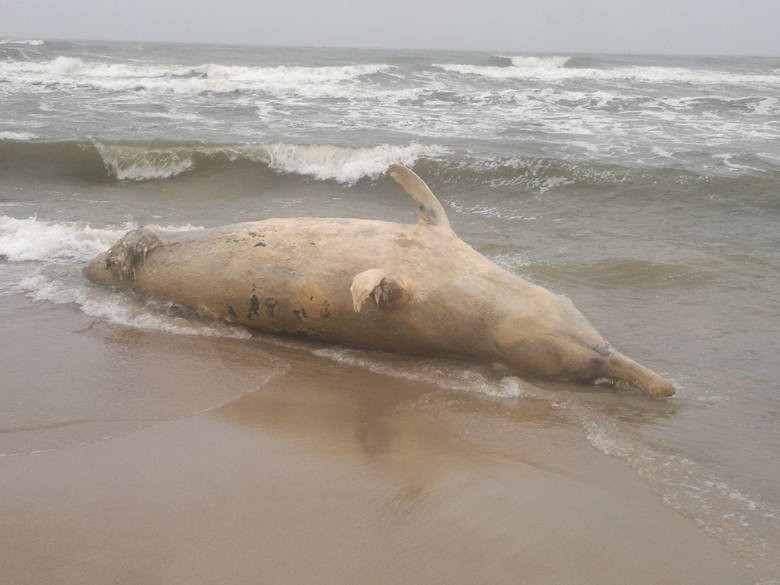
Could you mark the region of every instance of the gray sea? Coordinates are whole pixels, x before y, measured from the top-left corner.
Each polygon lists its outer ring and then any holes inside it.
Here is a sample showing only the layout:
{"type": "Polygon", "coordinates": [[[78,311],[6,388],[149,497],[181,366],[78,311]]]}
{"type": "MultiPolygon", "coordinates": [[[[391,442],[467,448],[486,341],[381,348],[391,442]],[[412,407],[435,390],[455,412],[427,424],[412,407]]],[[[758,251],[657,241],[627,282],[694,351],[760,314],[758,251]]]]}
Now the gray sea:
{"type": "MultiPolygon", "coordinates": [[[[545,401],[564,414],[598,450],[625,461],[674,509],[689,517],[756,570],[757,582],[780,583],[780,104],[780,58],[593,55],[550,55],[0,40],[0,319],[8,331],[24,327],[26,302],[45,309],[52,320],[74,311],[116,326],[179,335],[250,338],[247,332],[94,286],[79,272],[86,262],[135,225],[154,224],[184,230],[277,216],[338,216],[416,222],[416,206],[381,172],[392,162],[411,166],[442,200],[455,230],[471,245],[503,267],[567,296],[617,348],[674,381],[679,394],[663,403],[609,387],[588,388],[558,384],[538,388],[475,364],[455,364],[290,341],[298,350],[396,377],[400,387],[410,378],[436,382],[454,393],[478,393],[510,412],[528,401],[545,401]]],[[[0,429],[63,424],[95,415],[88,404],[65,415],[44,405],[56,395],[24,399],[0,380],[0,429]]],[[[25,449],[2,452],[7,457],[51,447],[34,439],[25,449]]]]}

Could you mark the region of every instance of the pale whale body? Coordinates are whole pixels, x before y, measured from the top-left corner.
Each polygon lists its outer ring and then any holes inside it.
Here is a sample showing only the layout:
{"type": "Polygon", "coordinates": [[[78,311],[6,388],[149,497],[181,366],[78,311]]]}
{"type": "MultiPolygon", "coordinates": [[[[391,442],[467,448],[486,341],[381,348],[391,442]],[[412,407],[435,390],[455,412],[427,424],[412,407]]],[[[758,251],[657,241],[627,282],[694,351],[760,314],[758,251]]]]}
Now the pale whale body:
{"type": "Polygon", "coordinates": [[[298,335],[336,343],[395,352],[462,357],[501,364],[518,373],[540,378],[588,382],[603,380],[658,396],[669,396],[675,392],[671,383],[614,350],[567,298],[525,280],[497,266],[462,241],[451,228],[441,205],[418,175],[397,164],[387,170],[420,205],[420,221],[414,226],[375,220],[313,218],[271,219],[190,232],[171,233],[145,228],[132,231],[87,266],[84,274],[94,282],[128,288],[138,293],[191,308],[199,314],[269,333],[298,335]]]}

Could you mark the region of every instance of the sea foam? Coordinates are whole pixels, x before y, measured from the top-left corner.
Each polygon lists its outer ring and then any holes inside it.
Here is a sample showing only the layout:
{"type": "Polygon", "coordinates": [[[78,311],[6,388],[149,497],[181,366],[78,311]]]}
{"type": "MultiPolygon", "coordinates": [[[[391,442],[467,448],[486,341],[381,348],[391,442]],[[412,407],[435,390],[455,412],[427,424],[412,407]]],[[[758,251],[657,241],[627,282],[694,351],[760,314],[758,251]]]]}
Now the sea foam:
{"type": "Polygon", "coordinates": [[[281,172],[307,175],[319,180],[334,180],[340,183],[351,185],[363,178],[376,178],[392,164],[397,163],[412,167],[419,158],[440,156],[448,152],[444,148],[437,146],[426,146],[414,143],[406,146],[396,146],[385,144],[374,147],[353,148],[325,145],[305,145],[271,144],[261,147],[260,160],[267,163],[270,167],[281,172]]]}
{"type": "Polygon", "coordinates": [[[437,385],[450,390],[479,393],[496,398],[519,398],[528,396],[519,377],[507,376],[498,379],[492,379],[483,373],[465,365],[457,365],[443,359],[411,357],[366,350],[338,347],[322,349],[312,349],[314,354],[343,364],[360,367],[375,373],[397,378],[437,385]]]}
{"type": "Polygon", "coordinates": [[[512,66],[505,67],[450,63],[434,63],[433,67],[452,73],[485,77],[495,79],[535,79],[552,82],[578,79],[600,81],[629,81],[652,84],[675,83],[713,85],[765,85],[775,86],[780,85],[780,74],[760,74],[738,73],[724,71],[695,69],[680,67],[640,66],[622,67],[607,69],[564,67],[560,66],[546,66],[520,61],[512,66]]]}
{"type": "MultiPolygon", "coordinates": [[[[0,215],[0,255],[12,262],[25,262],[70,263],[87,261],[110,247],[129,230],[137,228],[136,224],[128,223],[121,226],[102,228],[95,228],[84,222],[60,222],[44,220],[33,217],[23,219],[0,215]]],[[[202,227],[189,225],[178,226],[152,226],[169,231],[187,231],[203,229],[202,227]]]]}
{"type": "Polygon", "coordinates": [[[37,46],[45,45],[45,41],[41,40],[34,39],[28,40],[12,40],[7,39],[3,40],[0,40],[0,45],[16,45],[37,46]]]}
{"type": "Polygon", "coordinates": [[[385,64],[369,64],[334,66],[244,66],[213,64],[209,63],[200,65],[113,63],[88,61],[75,57],[60,56],[44,61],[0,61],[0,79],[30,88],[53,84],[66,87],[88,87],[109,91],[158,91],[187,94],[196,94],[205,92],[228,93],[239,91],[260,91],[276,95],[299,94],[311,97],[348,94],[348,89],[343,85],[361,78],[390,70],[393,66],[385,64]]]}
{"type": "MultiPolygon", "coordinates": [[[[75,304],[85,315],[119,325],[185,335],[239,338],[248,338],[252,335],[243,328],[181,315],[169,305],[139,299],[133,296],[90,284],[81,273],[81,267],[96,255],[110,247],[128,230],[138,226],[128,224],[120,228],[93,228],[83,222],[56,222],[30,218],[22,219],[0,216],[0,256],[23,267],[25,263],[34,262],[29,269],[22,268],[22,277],[10,287],[12,292],[22,293],[34,300],[62,304],[75,304]]],[[[172,231],[189,231],[203,228],[190,225],[177,226],[155,226],[172,231]]]]}
{"type": "Polygon", "coordinates": [[[570,61],[571,57],[567,56],[511,56],[499,55],[500,58],[509,59],[513,66],[524,68],[559,68],[563,67],[570,61]]]}
{"type": "Polygon", "coordinates": [[[26,132],[0,131],[0,140],[16,141],[20,142],[25,141],[29,141],[34,140],[40,138],[37,134],[26,132]]]}
{"type": "Polygon", "coordinates": [[[90,259],[112,245],[126,230],[92,228],[86,224],[78,222],[55,222],[40,220],[36,218],[17,219],[3,215],[0,219],[0,254],[10,261],[82,261],[90,259]]]}
{"type": "Polygon", "coordinates": [[[91,285],[82,279],[74,278],[74,274],[64,278],[53,277],[39,272],[21,280],[17,288],[34,300],[51,302],[57,304],[76,304],[85,315],[110,323],[134,328],[159,331],[180,335],[248,339],[252,336],[246,329],[215,321],[200,320],[194,316],[188,317],[177,315],[170,305],[149,301],[145,302],[133,296],[91,285]]]}

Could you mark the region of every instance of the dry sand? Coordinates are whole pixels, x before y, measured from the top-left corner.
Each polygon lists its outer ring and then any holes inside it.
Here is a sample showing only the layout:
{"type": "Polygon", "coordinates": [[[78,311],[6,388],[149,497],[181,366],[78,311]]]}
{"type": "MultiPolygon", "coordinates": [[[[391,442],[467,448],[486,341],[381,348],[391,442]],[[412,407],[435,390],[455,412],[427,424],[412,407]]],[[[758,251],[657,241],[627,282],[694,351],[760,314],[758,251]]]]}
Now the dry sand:
{"type": "Polygon", "coordinates": [[[621,460],[601,454],[586,441],[581,428],[561,418],[547,402],[527,399],[496,399],[376,374],[297,351],[244,340],[204,339],[93,324],[73,309],[21,305],[0,336],[3,420],[0,432],[0,576],[11,585],[337,584],[433,583],[460,584],[739,584],[752,582],[722,545],[669,507],[621,460]]]}

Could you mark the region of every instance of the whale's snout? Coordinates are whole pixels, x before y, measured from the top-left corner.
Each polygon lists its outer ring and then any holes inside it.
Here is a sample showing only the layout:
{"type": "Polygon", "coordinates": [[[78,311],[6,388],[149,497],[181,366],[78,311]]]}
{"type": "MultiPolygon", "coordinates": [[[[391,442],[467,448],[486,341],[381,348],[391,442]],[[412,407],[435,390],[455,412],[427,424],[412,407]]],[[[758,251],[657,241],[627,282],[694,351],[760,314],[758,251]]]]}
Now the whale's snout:
{"type": "Polygon", "coordinates": [[[91,261],[88,265],[83,268],[82,272],[87,278],[93,282],[104,285],[111,285],[115,284],[113,276],[109,269],[108,270],[106,260],[108,256],[108,252],[103,252],[91,261]]]}
{"type": "Polygon", "coordinates": [[[605,359],[604,377],[618,386],[637,389],[655,397],[666,397],[674,395],[676,390],[672,383],[654,372],[618,352],[613,352],[605,359]]]}

